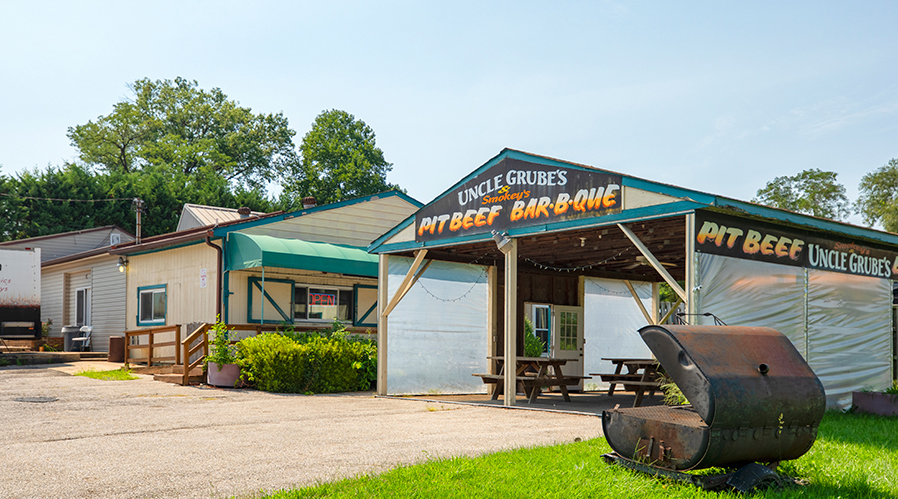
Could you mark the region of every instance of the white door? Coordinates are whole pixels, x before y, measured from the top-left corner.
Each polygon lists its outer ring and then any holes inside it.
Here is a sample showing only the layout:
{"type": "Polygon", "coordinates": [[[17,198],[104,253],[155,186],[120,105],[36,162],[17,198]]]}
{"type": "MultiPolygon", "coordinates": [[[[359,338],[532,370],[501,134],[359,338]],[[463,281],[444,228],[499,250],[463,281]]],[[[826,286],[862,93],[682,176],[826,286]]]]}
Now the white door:
{"type": "Polygon", "coordinates": [[[76,290],[76,326],[91,326],[91,288],[86,287],[84,288],[80,288],[76,290]]]}
{"type": "MultiPolygon", "coordinates": [[[[552,306],[552,331],[552,346],[551,357],[569,360],[562,368],[564,375],[583,376],[583,370],[584,343],[583,312],[582,307],[559,306],[552,306]]],[[[576,384],[569,385],[568,389],[577,390],[582,390],[583,380],[576,384]]]]}

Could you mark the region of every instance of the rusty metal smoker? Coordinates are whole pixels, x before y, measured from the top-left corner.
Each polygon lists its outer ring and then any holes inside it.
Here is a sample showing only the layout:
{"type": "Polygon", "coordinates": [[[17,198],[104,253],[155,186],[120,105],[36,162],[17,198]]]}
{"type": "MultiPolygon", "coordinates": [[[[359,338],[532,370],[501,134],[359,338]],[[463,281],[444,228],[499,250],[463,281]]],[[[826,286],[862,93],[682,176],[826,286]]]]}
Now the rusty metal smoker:
{"type": "Polygon", "coordinates": [[[788,338],[772,328],[731,326],[666,325],[643,327],[638,331],[663,368],[690,402],[687,406],[662,406],[612,409],[603,413],[604,434],[614,453],[605,456],[607,460],[642,471],[688,481],[706,488],[716,488],[726,483],[745,492],[763,482],[778,481],[774,471],[780,461],[799,458],[811,448],[825,410],[824,387],[788,338]],[[680,472],[710,467],[743,467],[735,473],[706,477],[698,477],[680,472]]]}

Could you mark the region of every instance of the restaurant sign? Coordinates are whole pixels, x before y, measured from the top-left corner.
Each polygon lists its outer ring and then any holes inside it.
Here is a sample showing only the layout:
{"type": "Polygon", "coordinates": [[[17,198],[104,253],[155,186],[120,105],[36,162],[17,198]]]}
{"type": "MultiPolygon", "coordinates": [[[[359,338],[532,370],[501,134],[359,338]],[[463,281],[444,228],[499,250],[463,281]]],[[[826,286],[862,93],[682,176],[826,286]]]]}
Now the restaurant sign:
{"type": "Polygon", "coordinates": [[[696,250],[700,252],[787,265],[872,277],[889,278],[898,273],[898,252],[869,247],[849,241],[822,238],[802,230],[708,212],[698,211],[696,215],[696,250]]]}
{"type": "Polygon", "coordinates": [[[496,231],[501,232],[509,229],[598,216],[619,212],[622,206],[621,176],[606,173],[555,167],[507,158],[454,189],[420,211],[416,214],[415,235],[418,242],[452,238],[496,231]]]}

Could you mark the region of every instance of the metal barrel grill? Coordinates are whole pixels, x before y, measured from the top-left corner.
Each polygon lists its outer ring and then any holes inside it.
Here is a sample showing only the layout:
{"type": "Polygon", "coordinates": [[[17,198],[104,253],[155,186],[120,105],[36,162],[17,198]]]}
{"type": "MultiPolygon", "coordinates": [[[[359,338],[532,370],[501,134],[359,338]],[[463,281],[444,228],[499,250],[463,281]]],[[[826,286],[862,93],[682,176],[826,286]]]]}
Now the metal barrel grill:
{"type": "Polygon", "coordinates": [[[737,467],[755,463],[772,463],[799,458],[812,447],[825,409],[825,394],[822,384],[787,337],[772,328],[731,326],[665,325],[643,327],[638,331],[663,368],[690,402],[688,406],[660,406],[612,409],[603,413],[604,434],[611,448],[623,458],[667,470],[692,470],[713,467],[737,467]]]}

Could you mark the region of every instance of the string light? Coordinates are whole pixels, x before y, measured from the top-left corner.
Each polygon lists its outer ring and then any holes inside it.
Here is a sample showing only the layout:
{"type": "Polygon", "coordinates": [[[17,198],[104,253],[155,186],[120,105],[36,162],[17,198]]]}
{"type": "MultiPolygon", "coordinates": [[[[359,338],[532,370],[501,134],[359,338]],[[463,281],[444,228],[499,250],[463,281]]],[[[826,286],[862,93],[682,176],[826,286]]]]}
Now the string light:
{"type": "Polygon", "coordinates": [[[524,260],[544,270],[551,270],[559,272],[565,271],[566,272],[573,272],[585,270],[589,270],[595,267],[603,265],[611,261],[615,260],[622,255],[631,249],[628,247],[620,252],[602,261],[588,265],[575,267],[555,267],[537,262],[525,257],[524,260]]]}
{"type": "MultiPolygon", "coordinates": [[[[435,299],[442,302],[449,303],[460,301],[469,295],[473,290],[481,281],[487,272],[487,267],[484,267],[480,275],[465,293],[453,299],[447,299],[439,297],[426,288],[421,280],[417,280],[416,284],[420,285],[425,292],[435,299]]],[[[492,253],[491,251],[484,254],[472,261],[467,264],[469,265],[474,265],[479,261],[492,253]]]]}

